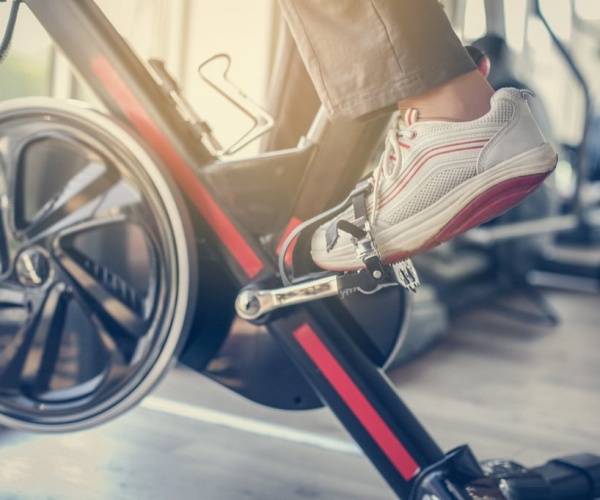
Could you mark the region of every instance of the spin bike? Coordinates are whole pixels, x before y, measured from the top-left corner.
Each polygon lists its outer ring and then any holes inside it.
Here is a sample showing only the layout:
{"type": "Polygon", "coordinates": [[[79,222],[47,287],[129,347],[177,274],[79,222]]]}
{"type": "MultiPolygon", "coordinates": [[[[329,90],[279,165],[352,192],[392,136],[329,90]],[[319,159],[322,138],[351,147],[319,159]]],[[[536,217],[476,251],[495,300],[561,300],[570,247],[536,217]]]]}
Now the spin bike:
{"type": "MultiPolygon", "coordinates": [[[[383,266],[365,227],[355,235],[366,270],[339,274],[314,270],[306,258],[310,226],[321,222],[321,217],[301,222],[295,217],[296,208],[313,188],[308,181],[315,158],[334,132],[321,113],[298,147],[231,161],[208,126],[189,105],[161,61],[141,62],[92,0],[23,0],[103,105],[103,113],[81,104],[42,98],[15,99],[0,104],[0,424],[16,428],[44,432],[63,432],[101,424],[123,413],[141,400],[177,360],[226,385],[209,363],[224,348],[234,358],[240,324],[254,325],[261,364],[242,360],[233,368],[243,382],[230,387],[253,401],[294,411],[328,405],[398,497],[441,499],[495,498],[520,499],[596,498],[600,496],[600,457],[588,454],[563,457],[531,469],[506,461],[479,462],[466,445],[444,453],[402,401],[383,371],[400,347],[412,293],[419,283],[410,261],[383,266]]],[[[228,81],[226,71],[214,85],[255,121],[244,141],[252,140],[269,127],[269,119],[228,81]]],[[[16,22],[19,0],[13,3],[3,48],[16,22]]],[[[326,217],[361,195],[360,190],[328,212],[326,217]]]]}

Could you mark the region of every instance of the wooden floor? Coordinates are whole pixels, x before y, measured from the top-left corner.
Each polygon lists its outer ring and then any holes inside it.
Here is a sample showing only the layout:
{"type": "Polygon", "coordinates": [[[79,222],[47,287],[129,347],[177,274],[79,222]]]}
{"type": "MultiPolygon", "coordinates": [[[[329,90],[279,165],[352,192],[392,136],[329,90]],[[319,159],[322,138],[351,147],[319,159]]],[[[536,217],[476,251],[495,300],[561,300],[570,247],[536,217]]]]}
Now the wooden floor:
{"type": "MultiPolygon", "coordinates": [[[[288,500],[305,498],[379,500],[394,498],[384,483],[327,409],[300,413],[279,411],[254,405],[197,374],[181,369],[174,369],[155,392],[137,408],[108,424],[86,431],[60,435],[35,435],[6,430],[0,432],[0,499],[247,499],[288,500]]],[[[550,291],[544,294],[561,318],[559,326],[526,325],[482,308],[459,317],[444,339],[413,363],[395,370],[391,375],[401,396],[444,450],[467,442],[479,458],[509,458],[530,466],[543,462],[548,458],[581,451],[600,452],[600,301],[598,295],[550,291]]]]}

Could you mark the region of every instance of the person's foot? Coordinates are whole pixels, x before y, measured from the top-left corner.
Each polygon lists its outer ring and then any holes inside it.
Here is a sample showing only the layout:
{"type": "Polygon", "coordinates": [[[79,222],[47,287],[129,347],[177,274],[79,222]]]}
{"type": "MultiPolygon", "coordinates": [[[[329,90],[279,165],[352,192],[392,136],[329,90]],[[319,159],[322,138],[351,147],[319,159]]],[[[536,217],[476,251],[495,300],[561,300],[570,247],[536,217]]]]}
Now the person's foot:
{"type": "MultiPolygon", "coordinates": [[[[371,235],[383,263],[393,263],[429,249],[497,216],[517,204],[543,182],[556,165],[556,153],[543,137],[537,126],[526,101],[530,92],[514,89],[501,89],[492,96],[490,112],[475,120],[464,122],[434,121],[418,121],[418,110],[408,108],[402,120],[389,132],[384,153],[371,179],[372,188],[366,198],[366,212],[371,235]]],[[[343,213],[317,229],[312,238],[311,256],[320,268],[342,271],[356,270],[365,267],[356,250],[356,238],[346,231],[348,224],[339,224],[340,219],[356,224],[355,210],[351,206],[343,213]]]]}

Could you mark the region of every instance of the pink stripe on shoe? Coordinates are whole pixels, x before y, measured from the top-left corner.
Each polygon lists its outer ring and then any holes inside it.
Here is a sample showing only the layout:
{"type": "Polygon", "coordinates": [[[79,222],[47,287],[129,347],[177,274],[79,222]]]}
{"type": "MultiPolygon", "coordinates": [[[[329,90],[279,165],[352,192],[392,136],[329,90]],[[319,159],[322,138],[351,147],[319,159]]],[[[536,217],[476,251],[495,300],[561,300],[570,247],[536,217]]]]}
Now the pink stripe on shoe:
{"type": "Polygon", "coordinates": [[[465,141],[456,143],[452,143],[425,150],[413,163],[391,188],[381,198],[377,206],[378,209],[385,205],[399,193],[412,179],[425,163],[437,156],[445,154],[463,151],[482,149],[489,140],[488,138],[471,141],[465,141]]]}

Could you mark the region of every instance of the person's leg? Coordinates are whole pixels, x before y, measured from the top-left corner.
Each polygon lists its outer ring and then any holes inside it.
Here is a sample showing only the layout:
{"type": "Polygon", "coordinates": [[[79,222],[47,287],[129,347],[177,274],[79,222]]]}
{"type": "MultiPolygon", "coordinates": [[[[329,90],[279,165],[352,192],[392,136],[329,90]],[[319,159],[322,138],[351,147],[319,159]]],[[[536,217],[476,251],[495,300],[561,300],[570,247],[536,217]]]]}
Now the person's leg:
{"type": "Polygon", "coordinates": [[[527,104],[528,93],[515,89],[504,89],[494,93],[461,45],[436,0],[368,0],[338,2],[311,0],[279,0],[315,85],[331,117],[346,116],[354,118],[396,105],[401,111],[401,119],[388,135],[386,149],[364,195],[364,206],[351,206],[339,216],[317,229],[313,235],[311,253],[316,264],[327,269],[346,271],[364,267],[357,239],[366,234],[373,240],[383,263],[394,262],[430,248],[496,216],[512,207],[537,187],[554,168],[557,156],[540,133],[527,104]]]}
{"type": "Polygon", "coordinates": [[[476,67],[452,29],[444,11],[437,0],[279,0],[280,7],[323,104],[332,118],[357,118],[377,111],[393,109],[399,101],[422,94],[463,74],[474,71],[476,67]]]}
{"type": "Polygon", "coordinates": [[[421,120],[431,120],[464,121],[473,120],[482,116],[490,110],[490,101],[494,91],[479,71],[475,70],[461,75],[439,85],[430,90],[409,98],[403,99],[397,104],[402,114],[409,108],[419,109],[419,116],[421,120]]]}

